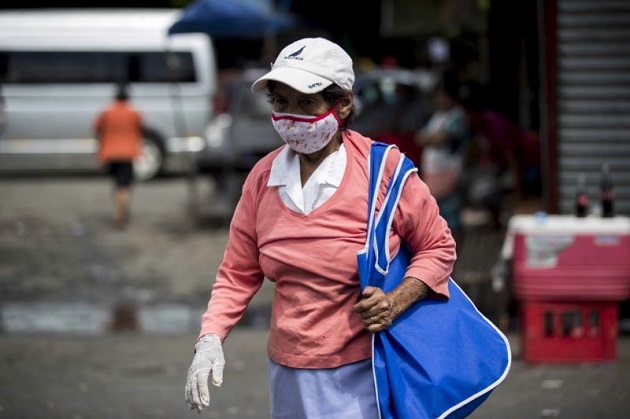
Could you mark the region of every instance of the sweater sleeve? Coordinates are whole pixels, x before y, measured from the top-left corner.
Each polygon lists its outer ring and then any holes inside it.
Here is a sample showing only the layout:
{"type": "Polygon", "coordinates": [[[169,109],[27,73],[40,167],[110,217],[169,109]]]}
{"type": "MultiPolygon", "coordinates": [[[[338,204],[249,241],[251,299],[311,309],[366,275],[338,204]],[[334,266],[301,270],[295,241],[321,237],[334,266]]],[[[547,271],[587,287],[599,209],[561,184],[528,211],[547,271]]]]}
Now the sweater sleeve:
{"type": "Polygon", "coordinates": [[[212,288],[211,295],[206,312],[203,315],[200,336],[209,333],[217,334],[223,342],[237,323],[242,317],[248,305],[254,296],[262,286],[264,279],[259,263],[259,253],[255,225],[255,208],[251,190],[244,188],[242,196],[235,210],[230,227],[228,242],[212,288]]]}
{"type": "Polygon", "coordinates": [[[440,215],[436,200],[432,197],[427,186],[420,178],[417,173],[412,173],[406,180],[394,220],[394,228],[410,247],[412,258],[406,272],[406,277],[412,277],[422,280],[431,290],[432,296],[436,298],[448,298],[448,280],[451,274],[456,258],[456,248],[454,239],[446,222],[440,215]]]}

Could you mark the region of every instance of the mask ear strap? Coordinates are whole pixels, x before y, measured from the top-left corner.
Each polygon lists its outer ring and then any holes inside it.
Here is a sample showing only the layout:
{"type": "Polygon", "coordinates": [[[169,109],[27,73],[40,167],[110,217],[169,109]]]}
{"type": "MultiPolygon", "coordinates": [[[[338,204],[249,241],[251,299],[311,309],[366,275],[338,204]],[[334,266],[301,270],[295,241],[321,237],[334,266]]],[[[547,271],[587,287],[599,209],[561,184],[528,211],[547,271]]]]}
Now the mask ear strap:
{"type": "Polygon", "coordinates": [[[334,102],[332,106],[325,114],[331,114],[336,120],[339,125],[341,125],[345,119],[341,119],[339,115],[337,114],[338,108],[341,102],[341,99],[339,99],[334,102]]]}
{"type": "Polygon", "coordinates": [[[341,119],[339,115],[337,113],[337,105],[336,105],[332,107],[330,112],[337,121],[338,124],[341,125],[345,119],[341,119]]]}

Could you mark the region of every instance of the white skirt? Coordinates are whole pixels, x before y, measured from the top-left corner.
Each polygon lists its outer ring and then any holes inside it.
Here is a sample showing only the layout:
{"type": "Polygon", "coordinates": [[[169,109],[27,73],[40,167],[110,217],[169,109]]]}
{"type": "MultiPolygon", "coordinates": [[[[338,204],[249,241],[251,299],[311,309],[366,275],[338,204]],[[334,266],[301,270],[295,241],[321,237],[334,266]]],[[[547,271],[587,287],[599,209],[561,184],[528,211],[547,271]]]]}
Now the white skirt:
{"type": "Polygon", "coordinates": [[[336,368],[326,369],[299,369],[282,366],[269,359],[268,365],[270,394],[271,419],[375,419],[379,419],[371,360],[368,359],[336,368]]]}

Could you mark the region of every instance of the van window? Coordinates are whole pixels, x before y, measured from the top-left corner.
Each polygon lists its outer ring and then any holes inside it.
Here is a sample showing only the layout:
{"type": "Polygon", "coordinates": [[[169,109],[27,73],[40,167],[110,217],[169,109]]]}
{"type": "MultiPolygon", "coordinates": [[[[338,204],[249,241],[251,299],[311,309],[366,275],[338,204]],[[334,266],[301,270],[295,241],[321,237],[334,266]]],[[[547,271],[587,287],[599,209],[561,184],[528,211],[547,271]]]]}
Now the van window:
{"type": "Polygon", "coordinates": [[[139,64],[140,68],[139,75],[139,82],[167,82],[171,81],[186,82],[196,82],[192,53],[174,52],[168,54],[160,53],[145,53],[139,54],[139,64]],[[169,69],[169,60],[172,67],[169,69]]]}
{"type": "MultiPolygon", "coordinates": [[[[243,98],[243,105],[244,111],[248,112],[251,117],[268,120],[272,112],[272,108],[270,104],[266,95],[252,94],[246,94],[243,98]]],[[[249,90],[246,92],[249,93],[249,90]]]]}
{"type": "Polygon", "coordinates": [[[141,83],[196,82],[192,53],[188,52],[172,52],[170,58],[163,52],[54,52],[48,51],[30,52],[0,51],[0,80],[4,83],[27,84],[105,83],[113,83],[123,81],[141,83]],[[176,64],[171,72],[167,64],[168,59],[176,64]]]}

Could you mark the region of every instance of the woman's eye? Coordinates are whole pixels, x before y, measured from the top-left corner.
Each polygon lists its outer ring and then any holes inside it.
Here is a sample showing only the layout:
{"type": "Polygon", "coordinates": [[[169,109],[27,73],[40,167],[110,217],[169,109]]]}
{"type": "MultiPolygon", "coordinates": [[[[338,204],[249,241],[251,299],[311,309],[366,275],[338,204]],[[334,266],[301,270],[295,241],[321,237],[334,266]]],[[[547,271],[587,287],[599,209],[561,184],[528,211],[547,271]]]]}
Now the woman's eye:
{"type": "Polygon", "coordinates": [[[271,98],[269,101],[275,111],[276,110],[282,108],[285,106],[286,106],[286,101],[282,99],[278,98],[271,98]]]}

